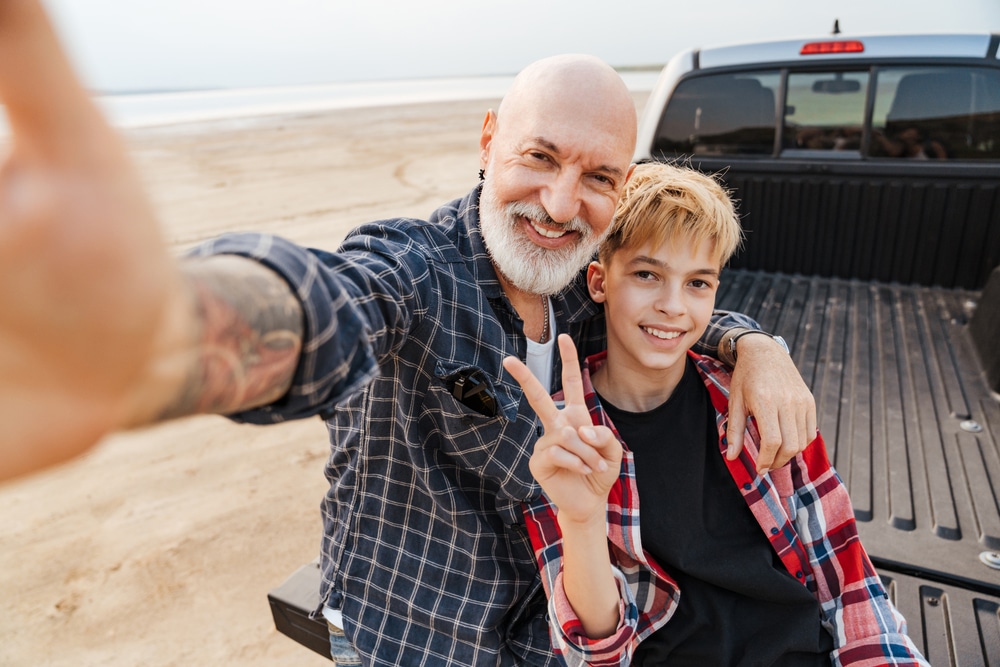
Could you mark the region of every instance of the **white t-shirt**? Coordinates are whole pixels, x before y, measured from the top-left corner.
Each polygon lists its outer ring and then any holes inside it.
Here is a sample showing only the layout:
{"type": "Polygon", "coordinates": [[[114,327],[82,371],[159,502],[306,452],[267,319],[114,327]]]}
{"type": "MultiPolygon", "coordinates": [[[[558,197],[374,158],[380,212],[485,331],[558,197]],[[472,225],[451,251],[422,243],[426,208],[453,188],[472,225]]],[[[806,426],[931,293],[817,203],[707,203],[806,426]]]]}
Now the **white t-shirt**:
{"type": "Polygon", "coordinates": [[[539,380],[547,393],[551,393],[551,383],[556,334],[554,310],[550,298],[547,309],[549,320],[548,329],[551,333],[547,342],[542,345],[527,338],[527,355],[526,364],[535,377],[539,380]]]}

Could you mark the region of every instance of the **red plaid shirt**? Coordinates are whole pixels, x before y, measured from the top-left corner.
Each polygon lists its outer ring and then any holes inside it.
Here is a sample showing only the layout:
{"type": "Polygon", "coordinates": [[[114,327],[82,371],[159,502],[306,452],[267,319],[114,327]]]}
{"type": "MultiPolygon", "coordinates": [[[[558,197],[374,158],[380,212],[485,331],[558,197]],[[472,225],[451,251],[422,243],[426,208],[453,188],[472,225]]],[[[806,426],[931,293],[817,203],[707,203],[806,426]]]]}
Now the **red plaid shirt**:
{"type": "MultiPolygon", "coordinates": [[[[848,493],[828,460],[824,442],[820,436],[784,468],[759,477],[754,470],[760,437],[752,420],[748,424],[742,455],[726,465],[752,512],[788,572],[810,590],[819,600],[824,625],[834,637],[833,665],[888,666],[929,665],[906,634],[905,619],[890,602],[881,581],[860,542],[848,493]]],[[[524,515],[549,601],[550,630],[555,648],[569,665],[629,665],[638,643],[668,622],[681,595],[674,579],[641,548],[638,499],[633,456],[623,442],[624,455],[618,483],[610,490],[607,509],[609,546],[621,596],[619,627],[611,636],[593,641],[587,637],[562,588],[562,544],[554,507],[545,495],[524,506],[524,515]]],[[[717,416],[720,455],[725,455],[730,371],[717,361],[689,352],[706,386],[717,416]]],[[[600,405],[590,380],[590,368],[597,369],[605,360],[605,352],[589,358],[583,368],[584,390],[594,424],[603,424],[618,433],[600,405]]]]}

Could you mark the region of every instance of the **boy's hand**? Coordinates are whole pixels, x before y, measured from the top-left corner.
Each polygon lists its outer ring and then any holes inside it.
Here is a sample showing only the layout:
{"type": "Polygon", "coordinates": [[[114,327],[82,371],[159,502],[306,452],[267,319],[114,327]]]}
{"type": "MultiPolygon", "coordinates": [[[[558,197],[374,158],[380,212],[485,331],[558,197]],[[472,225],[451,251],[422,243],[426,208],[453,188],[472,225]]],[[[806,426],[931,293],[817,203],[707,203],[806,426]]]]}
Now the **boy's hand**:
{"type": "Polygon", "coordinates": [[[176,270],[161,240],[154,217],[118,138],[108,127],[72,73],[38,0],[5,0],[0,3],[0,100],[6,108],[11,134],[9,155],[0,169],[0,461],[0,480],[64,459],[83,450],[119,423],[135,382],[149,363],[154,336],[161,326],[168,296],[178,283],[176,270]]]}
{"type": "Polygon", "coordinates": [[[802,451],[817,437],[817,423],[815,401],[789,354],[766,336],[746,336],[740,339],[739,360],[733,371],[729,401],[729,421],[727,458],[734,460],[742,448],[747,416],[754,415],[760,436],[760,449],[757,459],[758,472],[762,474],[770,469],[780,468],[802,451]]]}
{"type": "Polygon", "coordinates": [[[561,521],[569,520],[583,522],[605,515],[608,494],[619,475],[622,453],[622,446],[607,427],[594,425],[586,405],[580,368],[572,339],[563,333],[557,340],[562,360],[562,377],[565,407],[560,410],[538,381],[521,361],[514,357],[504,359],[504,367],[521,385],[527,399],[544,426],[544,434],[536,443],[530,462],[530,468],[535,478],[558,508],[561,521]]]}

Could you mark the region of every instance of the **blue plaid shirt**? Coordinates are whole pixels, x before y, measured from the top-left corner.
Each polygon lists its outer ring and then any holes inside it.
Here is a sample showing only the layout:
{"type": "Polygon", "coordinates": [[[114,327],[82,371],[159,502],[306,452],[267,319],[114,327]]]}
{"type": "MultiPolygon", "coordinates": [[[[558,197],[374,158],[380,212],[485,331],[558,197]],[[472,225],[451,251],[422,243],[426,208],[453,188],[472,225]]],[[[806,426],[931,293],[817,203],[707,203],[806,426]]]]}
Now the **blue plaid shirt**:
{"type": "MultiPolygon", "coordinates": [[[[557,665],[545,620],[546,600],[520,506],[541,494],[527,466],[539,426],[517,383],[503,372],[501,360],[510,354],[525,359],[527,348],[521,321],[503,292],[479,232],[478,189],[436,210],[429,220],[397,219],[363,225],[350,233],[337,254],[300,247],[270,235],[230,234],[200,246],[195,254],[237,254],[253,258],[284,276],[300,298],[305,312],[305,345],[291,391],[276,404],[232,416],[241,421],[265,424],[320,414],[327,422],[333,449],[326,470],[331,487],[323,503],[324,533],[321,552],[322,602],[343,612],[345,632],[366,664],[483,665],[557,665]],[[496,398],[495,415],[482,414],[453,397],[453,384],[477,369],[496,398]]],[[[582,359],[604,348],[605,329],[602,308],[590,300],[582,277],[552,301],[559,332],[572,334],[582,359]]],[[[756,323],[739,314],[718,314],[705,339],[715,345],[727,327],[756,327],[756,323]]],[[[552,387],[558,389],[560,368],[556,367],[552,387]]]]}

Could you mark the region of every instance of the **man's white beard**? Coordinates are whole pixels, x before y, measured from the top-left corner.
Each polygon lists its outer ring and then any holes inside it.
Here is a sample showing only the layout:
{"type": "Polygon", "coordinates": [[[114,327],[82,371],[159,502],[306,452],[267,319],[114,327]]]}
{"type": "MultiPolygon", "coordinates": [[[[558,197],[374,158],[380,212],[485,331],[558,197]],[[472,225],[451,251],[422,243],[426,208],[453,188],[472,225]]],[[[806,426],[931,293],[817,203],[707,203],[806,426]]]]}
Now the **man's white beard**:
{"type": "Polygon", "coordinates": [[[480,195],[479,216],[484,243],[496,267],[515,287],[530,294],[553,295],[565,289],[593,257],[601,239],[595,238],[591,227],[577,216],[561,226],[554,223],[541,205],[517,202],[501,207],[487,178],[480,195]],[[520,229],[522,217],[579,233],[576,242],[561,249],[543,248],[532,242],[520,229]]]}

